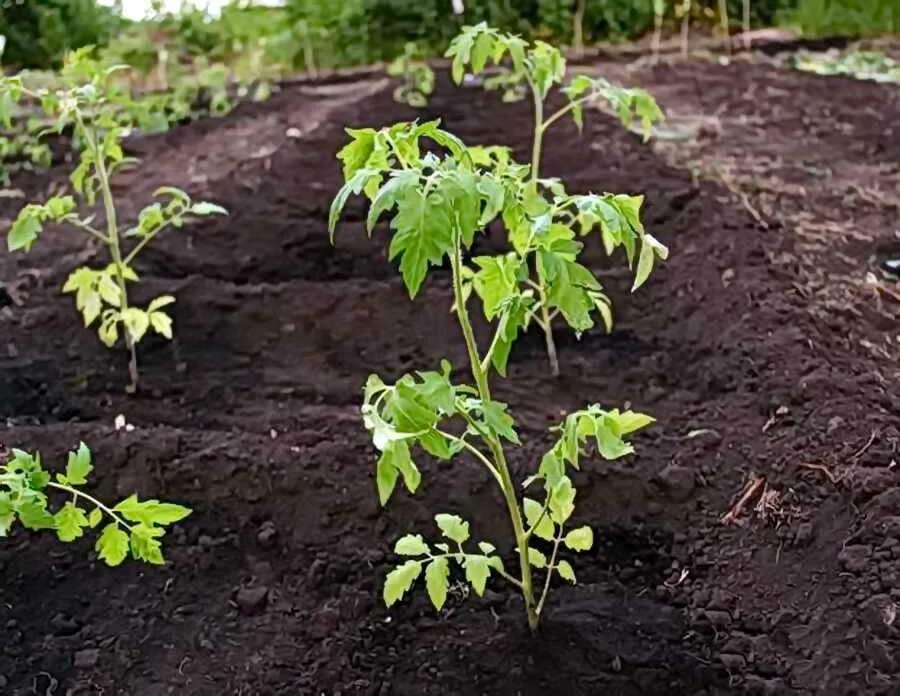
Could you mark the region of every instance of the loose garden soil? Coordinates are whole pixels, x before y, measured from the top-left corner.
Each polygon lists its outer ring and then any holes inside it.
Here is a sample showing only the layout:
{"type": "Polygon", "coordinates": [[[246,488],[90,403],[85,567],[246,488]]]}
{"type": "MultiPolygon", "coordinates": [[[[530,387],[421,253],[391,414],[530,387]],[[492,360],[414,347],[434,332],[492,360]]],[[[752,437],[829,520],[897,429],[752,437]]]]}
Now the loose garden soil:
{"type": "MultiPolygon", "coordinates": [[[[409,530],[431,533],[433,512],[456,511],[502,548],[509,537],[504,509],[490,481],[464,459],[450,466],[423,461],[424,483],[415,498],[400,492],[385,510],[378,507],[373,483],[374,453],[357,413],[361,385],[371,371],[390,378],[448,360],[465,365],[464,347],[450,313],[449,272],[437,270],[412,303],[385,255],[386,228],[367,239],[362,229],[363,204],[353,203],[332,249],[324,220],[341,177],[334,155],[345,140],[343,126],[382,125],[416,117],[379,80],[287,88],[268,102],[129,143],[144,167],[116,180],[125,217],[133,216],[158,185],[173,184],[229,208],[232,216],[169,235],[141,258],[142,295],[174,290],[176,339],[141,345],[143,386],[138,396],[125,396],[126,357],[104,350],[58,289],[75,264],[106,260],[72,231],[50,230],[28,256],[0,256],[0,445],[40,449],[51,462],[82,439],[94,449],[100,495],[162,496],[196,510],[169,536],[167,566],[104,568],[85,542],[64,546],[48,535],[16,534],[2,543],[0,691],[11,694],[306,694],[314,695],[899,694],[897,606],[900,602],[900,372],[898,368],[900,289],[874,277],[877,256],[900,251],[897,229],[900,91],[895,87],[785,72],[777,67],[683,63],[632,72],[675,114],[718,115],[716,126],[650,147],[602,114],[592,113],[582,134],[569,124],[554,132],[545,155],[545,173],[565,177],[571,190],[646,193],[646,225],[671,248],[670,260],[633,296],[621,259],[605,260],[596,238],[586,253],[616,300],[617,328],[576,338],[559,331],[562,376],[549,377],[539,334],[522,339],[496,392],[518,417],[525,446],[510,457],[515,475],[524,479],[552,440],[547,428],[583,403],[630,404],[655,416],[659,423],[636,439],[638,455],[615,463],[595,462],[577,474],[579,520],[596,528],[596,548],[576,559],[577,587],[557,589],[538,637],[528,635],[519,598],[498,582],[480,599],[456,587],[446,612],[436,616],[423,592],[387,611],[379,600],[394,538],[409,530]],[[804,193],[747,188],[754,180],[804,193]],[[762,155],[780,166],[759,172],[762,155]]],[[[442,80],[424,117],[439,116],[468,142],[511,144],[524,160],[530,141],[530,107],[442,80]]],[[[17,181],[27,195],[40,195],[64,182],[63,169],[17,181]]],[[[0,214],[10,220],[22,201],[5,197],[0,214]]]]}

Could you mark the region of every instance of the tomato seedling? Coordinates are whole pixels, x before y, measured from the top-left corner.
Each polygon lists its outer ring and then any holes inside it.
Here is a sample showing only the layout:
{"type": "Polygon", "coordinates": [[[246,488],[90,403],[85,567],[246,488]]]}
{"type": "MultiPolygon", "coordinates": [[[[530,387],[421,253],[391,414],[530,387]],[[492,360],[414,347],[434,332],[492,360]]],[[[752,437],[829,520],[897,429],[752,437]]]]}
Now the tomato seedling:
{"type": "Polygon", "coordinates": [[[493,398],[489,380],[492,367],[504,374],[511,346],[522,330],[548,306],[584,329],[594,308],[609,304],[591,271],[578,263],[577,225],[583,234],[599,226],[604,242],[633,252],[642,245],[637,284],[648,275],[658,245],[638,222],[639,198],[612,196],[569,196],[558,181],[548,188],[555,195],[550,201],[531,183],[528,167],[515,163],[504,147],[470,148],[435,122],[397,124],[389,128],[348,130],[352,141],[339,152],[346,181],[333,202],[328,221],[332,234],[349,196],[363,194],[371,201],[366,223],[369,233],[384,214],[391,216],[389,258],[398,259],[400,272],[411,297],[417,294],[430,268],[450,260],[454,312],[461,328],[475,386],[452,381],[450,364],[444,361],[438,371],[409,373],[390,385],[374,374],[365,384],[362,411],[364,422],[380,455],[375,469],[379,501],[385,505],[401,479],[410,493],[418,489],[422,475],[413,458],[420,450],[439,460],[450,460],[464,454],[483,467],[500,489],[511,522],[519,570],[507,570],[494,544],[486,540],[472,542],[469,522],[446,512],[434,516],[442,539],[433,543],[414,533],[398,539],[394,551],[408,559],[388,574],[382,597],[389,607],[403,597],[423,572],[428,596],[438,610],[446,603],[451,569],[458,566],[479,596],[492,574],[509,581],[522,595],[529,626],[536,631],[554,577],[575,582],[573,564],[560,553],[587,551],[594,543],[590,526],[571,526],[576,492],[569,474],[593,448],[604,459],[616,459],[634,452],[626,437],[654,420],[645,414],[593,405],[569,415],[555,430],[558,439],[523,484],[527,494],[522,498],[508,466],[506,448],[522,444],[506,404],[493,398]],[[467,257],[479,233],[499,219],[506,225],[513,249],[503,255],[467,257]],[[476,295],[495,333],[484,353],[476,341],[467,304],[476,295]],[[531,263],[540,264],[546,285],[539,291],[529,272],[531,263]]]}
{"type": "Polygon", "coordinates": [[[125,157],[121,143],[126,130],[121,124],[123,111],[118,91],[111,88],[110,79],[117,68],[103,69],[84,52],[76,52],[66,66],[63,78],[76,85],[67,88],[30,90],[16,76],[0,78],[0,119],[9,123],[9,106],[25,96],[37,101],[47,115],[54,119],[57,133],[70,127],[79,150],[79,163],[69,177],[75,195],[56,195],[41,203],[31,203],[22,208],[8,233],[7,242],[10,251],[29,251],[48,221],[70,225],[103,244],[108,251],[110,263],[102,268],[81,267],[72,271],[63,288],[63,293],[74,293],[77,308],[82,314],[85,327],[98,322],[98,336],[107,347],[114,346],[122,335],[129,354],[130,393],[137,390],[139,378],[136,345],[152,330],[168,339],[172,339],[172,320],[165,308],[176,300],[170,294],[157,297],[142,309],[129,301],[128,284],[139,281],[132,264],[146,246],[168,227],[180,228],[192,217],[227,213],[223,208],[208,202],[193,202],[187,194],[173,187],[161,187],[155,194],[160,200],[142,209],[135,226],[125,231],[120,229],[111,183],[112,176],[118,169],[136,161],[125,157]],[[97,197],[101,200],[105,229],[94,226],[97,197]],[[136,241],[129,250],[122,249],[125,239],[136,241]]]}
{"type": "Polygon", "coordinates": [[[395,101],[417,108],[425,107],[434,89],[435,81],[435,73],[422,57],[420,49],[415,43],[410,42],[405,45],[404,52],[387,66],[388,75],[401,78],[401,84],[396,87],[393,93],[393,97],[395,101]]]}
{"type": "MultiPolygon", "coordinates": [[[[446,56],[452,59],[451,75],[459,84],[468,72],[475,75],[482,73],[491,62],[500,66],[507,57],[511,66],[485,81],[486,88],[502,89],[504,101],[514,101],[531,92],[534,111],[534,125],[530,169],[531,197],[535,202],[541,199],[540,189],[548,187],[555,196],[560,185],[556,180],[540,178],[540,169],[545,133],[559,120],[570,115],[578,126],[582,127],[584,106],[590,103],[605,102],[627,128],[631,128],[634,121],[639,119],[645,140],[651,134],[653,125],[663,118],[662,112],[651,95],[642,89],[628,89],[605,80],[581,74],[573,76],[561,90],[567,99],[566,105],[548,116],[544,114],[546,102],[552,88],[566,81],[566,61],[559,49],[541,41],[530,43],[515,35],[501,32],[482,23],[466,27],[451,43],[446,56]]],[[[544,332],[549,364],[553,375],[559,375],[559,365],[552,327],[554,312],[550,299],[553,270],[538,262],[534,269],[534,288],[541,301],[542,312],[535,320],[544,332]]],[[[653,264],[654,256],[665,259],[666,248],[642,234],[649,243],[644,245],[639,262],[637,287],[642,283],[653,264]]],[[[594,200],[582,199],[573,202],[573,207],[558,212],[584,220],[581,204],[588,206],[587,216],[615,216],[604,203],[597,207],[594,200]]],[[[632,211],[629,224],[633,227],[639,225],[638,213],[643,197],[619,197],[618,201],[632,211]]],[[[593,325],[580,311],[573,323],[572,314],[557,306],[559,311],[573,329],[580,332],[593,325]]],[[[596,308],[610,327],[611,323],[608,301],[596,302],[596,308]]],[[[604,232],[604,241],[608,250],[615,246],[614,239],[618,232],[604,232]]],[[[634,261],[633,248],[627,247],[629,264],[634,261]]],[[[551,217],[545,219],[550,227],[558,221],[551,217]]]]}
{"type": "Polygon", "coordinates": [[[130,553],[133,559],[156,565],[164,564],[161,540],[168,526],[182,520],[192,511],[180,505],[152,500],[141,501],[134,494],[111,507],[84,491],[83,487],[93,469],[91,452],[83,442],[77,449],[69,453],[65,472],[53,476],[43,466],[40,454],[13,449],[0,469],[0,537],[7,537],[17,522],[29,530],[52,530],[62,542],[71,542],[84,536],[88,529],[97,529],[106,520],[95,542],[95,549],[100,557],[108,566],[116,566],[122,563],[130,553]],[[69,498],[64,504],[51,511],[50,493],[69,498]]]}

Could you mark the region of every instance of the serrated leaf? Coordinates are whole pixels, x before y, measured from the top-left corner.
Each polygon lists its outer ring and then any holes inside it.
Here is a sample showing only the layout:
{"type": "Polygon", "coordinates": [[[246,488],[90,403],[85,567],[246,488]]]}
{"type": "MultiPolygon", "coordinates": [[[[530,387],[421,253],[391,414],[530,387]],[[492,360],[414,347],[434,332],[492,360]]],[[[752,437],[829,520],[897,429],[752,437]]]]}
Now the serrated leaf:
{"type": "Polygon", "coordinates": [[[444,605],[448,594],[449,576],[449,564],[446,557],[440,557],[432,560],[426,568],[426,588],[430,599],[435,608],[440,611],[444,605]]]}
{"type": "Polygon", "coordinates": [[[533,532],[537,537],[549,541],[554,539],[555,533],[555,526],[548,512],[544,513],[544,506],[535,500],[528,498],[523,498],[523,504],[525,517],[530,529],[536,525],[533,532]]]}
{"type": "Polygon", "coordinates": [[[8,232],[7,240],[9,252],[11,252],[23,249],[28,252],[42,230],[42,225],[38,217],[26,207],[19,215],[8,232]]]}
{"type": "Polygon", "coordinates": [[[18,506],[18,513],[19,519],[24,527],[31,530],[50,529],[55,528],[55,523],[54,516],[46,510],[46,499],[42,498],[34,498],[18,506]]]}
{"type": "Polygon", "coordinates": [[[130,530],[129,546],[132,554],[135,559],[144,561],[153,565],[164,565],[161,543],[158,539],[165,533],[162,529],[144,524],[139,524],[130,530]]]}
{"type": "Polygon", "coordinates": [[[400,474],[392,462],[392,456],[387,452],[383,452],[376,465],[376,483],[380,502],[383,507],[390,498],[400,474]]]}
{"type": "Polygon", "coordinates": [[[403,597],[421,573],[422,565],[420,561],[410,560],[399,566],[389,573],[386,578],[383,593],[383,598],[387,607],[390,607],[403,597]]]}
{"type": "Polygon", "coordinates": [[[116,505],[113,509],[129,521],[140,523],[147,526],[159,525],[163,526],[175,523],[190,515],[191,509],[176,504],[161,502],[154,499],[140,501],[135,493],[116,505]]]}
{"type": "Polygon", "coordinates": [[[589,526],[584,526],[579,528],[569,531],[564,538],[564,543],[569,549],[580,552],[590,550],[593,545],[593,531],[589,526]]]}
{"type": "Polygon", "coordinates": [[[574,511],[574,501],[576,493],[570,479],[566,476],[561,476],[558,481],[554,484],[549,494],[550,498],[549,512],[552,519],[556,524],[561,525],[565,523],[574,511]]]}
{"type": "Polygon", "coordinates": [[[395,233],[389,248],[389,259],[400,258],[400,273],[412,299],[416,296],[427,273],[429,265],[439,265],[453,247],[451,212],[445,199],[436,195],[425,196],[422,191],[409,187],[397,201],[397,213],[391,223],[395,233]]]}
{"type": "Polygon", "coordinates": [[[483,554],[488,555],[492,554],[495,550],[495,546],[487,541],[482,541],[477,544],[479,548],[483,554]]]}
{"type": "Polygon", "coordinates": [[[173,338],[172,323],[172,319],[165,312],[156,311],[149,314],[150,324],[157,333],[170,340],[173,338]]]}
{"type": "Polygon", "coordinates": [[[507,404],[496,401],[486,401],[481,403],[480,407],[482,411],[484,422],[487,427],[498,435],[516,444],[520,444],[520,440],[514,428],[514,422],[511,416],[506,412],[507,408],[507,404]]]}
{"type": "Polygon", "coordinates": [[[469,523],[463,520],[459,516],[445,513],[435,514],[435,521],[444,536],[452,541],[461,544],[469,538],[469,523]]]}
{"type": "Polygon", "coordinates": [[[565,560],[559,560],[556,566],[557,571],[562,578],[574,584],[576,581],[576,577],[573,569],[570,563],[565,560]]]}
{"type": "Polygon", "coordinates": [[[529,546],[528,551],[528,557],[531,565],[536,568],[545,568],[547,565],[547,559],[545,554],[539,550],[529,546]]]}
{"type": "Polygon", "coordinates": [[[104,528],[95,545],[95,549],[98,553],[100,559],[104,561],[107,565],[114,567],[120,565],[127,555],[129,548],[129,536],[115,523],[110,523],[104,528]]]}
{"type": "Polygon", "coordinates": [[[486,584],[491,572],[491,568],[488,557],[481,555],[467,555],[465,558],[465,568],[466,578],[473,588],[478,596],[482,596],[486,588],[486,584]]]}
{"type": "Polygon", "coordinates": [[[70,542],[84,535],[83,528],[89,525],[88,519],[83,510],[75,505],[71,502],[68,502],[53,515],[55,530],[60,541],[65,542],[70,542]]]}
{"type": "Polygon", "coordinates": [[[409,534],[399,539],[395,545],[394,552],[399,555],[410,556],[418,556],[430,554],[430,549],[419,534],[409,534]]]}
{"type": "Polygon", "coordinates": [[[117,308],[121,306],[121,291],[115,280],[108,273],[103,273],[98,276],[97,291],[101,299],[108,304],[117,308]]]}
{"type": "Polygon", "coordinates": [[[120,316],[132,340],[136,343],[142,339],[150,325],[150,320],[149,315],[145,311],[135,307],[129,307],[126,311],[122,312],[120,316]]]}
{"type": "Polygon", "coordinates": [[[97,527],[103,518],[103,514],[100,508],[94,508],[88,516],[88,525],[93,528],[97,527]]]}
{"type": "Polygon", "coordinates": [[[91,453],[88,447],[82,441],[76,451],[69,453],[65,475],[68,484],[73,485],[81,485],[87,483],[87,477],[93,469],[91,462],[91,453]]]}

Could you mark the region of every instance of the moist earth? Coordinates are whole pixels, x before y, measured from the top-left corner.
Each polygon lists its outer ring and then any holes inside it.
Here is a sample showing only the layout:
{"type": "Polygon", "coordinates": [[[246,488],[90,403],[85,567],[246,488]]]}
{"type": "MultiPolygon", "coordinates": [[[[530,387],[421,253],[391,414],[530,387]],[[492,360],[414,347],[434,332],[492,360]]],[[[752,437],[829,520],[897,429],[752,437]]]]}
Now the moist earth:
{"type": "MultiPolygon", "coordinates": [[[[900,288],[876,277],[872,257],[900,249],[897,227],[899,88],[787,71],[774,65],[681,63],[656,66],[586,65],[651,87],[675,116],[718,119],[714,125],[646,144],[603,113],[590,112],[583,132],[568,123],[551,132],[544,159],[544,174],[563,177],[572,191],[644,193],[646,226],[672,250],[669,260],[633,295],[623,258],[605,259],[599,239],[587,239],[586,263],[597,271],[616,303],[614,332],[558,333],[562,375],[550,377],[540,334],[521,338],[495,391],[517,417],[524,446],[509,453],[513,474],[522,481],[553,441],[549,428],[567,412],[593,402],[647,411],[659,421],[635,439],[637,454],[624,461],[589,463],[577,474],[577,520],[595,527],[596,547],[576,558],[577,587],[556,587],[539,635],[529,635],[518,596],[496,581],[480,599],[455,584],[445,612],[436,615],[421,590],[388,611],[379,600],[395,537],[410,531],[432,534],[434,512],[458,512],[512,559],[504,507],[491,482],[464,458],[451,464],[422,460],[423,483],[416,497],[401,492],[382,510],[373,483],[375,455],[359,417],[360,386],[372,371],[387,379],[448,360],[461,371],[467,356],[450,308],[449,269],[436,269],[413,303],[386,257],[387,229],[364,235],[362,202],[352,202],[332,248],[326,228],[328,206],[341,181],[335,154],[347,138],[342,128],[437,117],[467,142],[509,144],[524,161],[530,149],[529,104],[502,104],[497,94],[453,86],[443,75],[430,106],[419,113],[392,101],[390,87],[379,79],[288,86],[268,102],[127,143],[142,167],[115,180],[124,218],[133,217],[158,185],[176,185],[228,208],[229,218],[200,222],[160,239],[139,261],[138,302],[164,291],[176,295],[174,341],[148,339],[140,348],[143,388],[128,397],[125,355],[105,350],[58,288],[75,265],[105,263],[104,253],[70,230],[49,229],[29,255],[0,256],[0,445],[40,449],[49,463],[83,439],[94,449],[98,495],[164,497],[195,509],[169,536],[165,567],[103,567],[86,540],[63,546],[49,535],[16,533],[1,545],[2,693],[423,695],[432,694],[897,694],[900,543],[898,316],[900,288]]],[[[45,174],[23,174],[15,183],[28,198],[57,190],[66,180],[64,165],[45,174]]],[[[8,225],[23,200],[4,196],[0,212],[8,225]]],[[[496,234],[478,242],[484,249],[499,244],[496,234]]]]}

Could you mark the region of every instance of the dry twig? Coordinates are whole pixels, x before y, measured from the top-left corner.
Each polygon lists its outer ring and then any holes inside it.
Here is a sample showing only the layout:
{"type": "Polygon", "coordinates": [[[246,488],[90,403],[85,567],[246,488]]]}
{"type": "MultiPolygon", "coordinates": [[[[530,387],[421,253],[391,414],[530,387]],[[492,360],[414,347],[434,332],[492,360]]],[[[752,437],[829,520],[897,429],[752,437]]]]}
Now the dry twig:
{"type": "Polygon", "coordinates": [[[750,478],[738,500],[727,513],[720,518],[720,522],[724,524],[730,524],[737,523],[738,518],[746,507],[761,490],[765,484],[765,477],[752,474],[750,478]]]}

